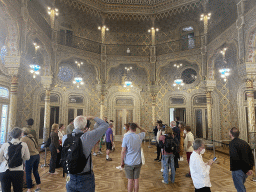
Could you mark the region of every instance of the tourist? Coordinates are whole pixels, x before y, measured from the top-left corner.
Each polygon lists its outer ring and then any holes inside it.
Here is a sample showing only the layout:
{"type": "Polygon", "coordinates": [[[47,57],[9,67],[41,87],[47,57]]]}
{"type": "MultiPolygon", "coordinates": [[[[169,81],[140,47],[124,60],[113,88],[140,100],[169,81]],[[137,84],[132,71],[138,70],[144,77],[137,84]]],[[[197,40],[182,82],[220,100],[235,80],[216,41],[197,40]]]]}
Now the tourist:
{"type": "Polygon", "coordinates": [[[133,123],[131,123],[129,128],[131,132],[124,137],[122,145],[121,160],[121,167],[126,169],[125,170],[126,176],[128,180],[128,192],[132,192],[134,189],[134,192],[138,192],[139,190],[139,180],[140,170],[142,165],[141,152],[141,147],[142,141],[145,137],[145,134],[146,130],[142,128],[140,128],[137,124],[133,123]],[[136,128],[140,129],[142,133],[136,134],[136,128]]]}
{"type": "Polygon", "coordinates": [[[195,139],[193,143],[193,147],[194,151],[192,153],[190,157],[190,164],[189,162],[191,177],[195,188],[195,192],[210,192],[211,183],[210,180],[210,167],[213,163],[214,162],[213,159],[211,159],[206,163],[205,164],[202,158],[202,154],[204,154],[205,150],[205,145],[203,139],[195,139]]]}
{"type": "Polygon", "coordinates": [[[40,189],[41,180],[40,182],[40,177],[38,172],[38,168],[40,161],[40,157],[38,149],[37,151],[38,146],[33,136],[33,135],[30,134],[30,130],[27,128],[23,128],[22,130],[24,135],[21,139],[21,141],[26,143],[28,147],[30,154],[30,159],[25,161],[25,170],[27,186],[27,192],[31,192],[32,185],[32,181],[31,174],[32,176],[32,171],[33,169],[33,174],[35,178],[37,186],[37,189],[34,191],[38,192],[42,189],[40,189]]]}
{"type": "MultiPolygon", "coordinates": [[[[70,174],[70,180],[66,185],[67,192],[72,192],[76,191],[83,192],[94,192],[95,190],[95,181],[94,174],[92,169],[91,158],[90,154],[92,149],[102,136],[107,130],[109,125],[104,121],[98,118],[99,117],[86,116],[88,117],[82,116],[77,116],[74,121],[74,125],[75,129],[72,131],[77,134],[82,133],[85,129],[85,132],[80,138],[82,142],[83,148],[83,152],[86,158],[89,158],[85,167],[82,173],[78,174],[70,174]],[[92,120],[96,121],[97,125],[97,127],[90,131],[86,131],[88,130],[87,124],[87,120],[92,120]]],[[[67,134],[63,138],[63,145],[67,137],[67,134]]]]}
{"type": "Polygon", "coordinates": [[[113,159],[109,158],[110,150],[112,150],[113,142],[113,132],[112,127],[113,129],[113,124],[111,123],[110,122],[108,130],[106,132],[106,160],[109,161],[113,161],[111,160],[113,159]]]}
{"type": "Polygon", "coordinates": [[[234,127],[229,131],[229,135],[231,139],[231,141],[229,145],[230,163],[230,169],[232,172],[232,176],[235,187],[237,190],[237,192],[246,192],[246,189],[244,185],[245,181],[248,176],[253,174],[254,159],[251,148],[247,142],[238,138],[240,133],[238,129],[239,128],[234,127]]]}
{"type": "MultiPolygon", "coordinates": [[[[190,157],[193,151],[193,145],[194,139],[194,135],[192,134],[190,126],[185,126],[184,129],[185,129],[184,131],[186,135],[184,142],[184,150],[186,153],[187,159],[188,165],[190,161],[190,157]]],[[[186,174],[186,177],[191,177],[191,176],[190,172],[186,174]]]]}
{"type": "Polygon", "coordinates": [[[49,148],[51,152],[50,166],[49,171],[50,174],[57,174],[57,172],[55,172],[56,165],[57,161],[57,153],[60,153],[59,148],[59,144],[60,146],[59,141],[58,133],[59,125],[57,124],[53,124],[52,127],[50,136],[51,138],[51,143],[49,147],[49,148]]]}
{"type": "Polygon", "coordinates": [[[38,144],[37,136],[36,132],[33,128],[32,125],[33,127],[34,121],[31,117],[30,119],[29,119],[25,122],[27,122],[27,127],[30,131],[30,133],[34,138],[37,144],[38,144]]]}
{"type": "Polygon", "coordinates": [[[24,172],[23,161],[29,160],[30,159],[30,155],[28,147],[26,143],[25,142],[21,142],[20,140],[22,136],[22,130],[19,128],[15,128],[11,131],[10,135],[13,139],[9,142],[15,145],[12,147],[20,147],[21,144],[21,158],[20,160],[15,166],[9,167],[9,163],[11,162],[8,152],[10,144],[9,143],[5,143],[1,146],[0,153],[0,175],[2,191],[5,192],[10,192],[11,190],[11,184],[12,184],[14,192],[22,192],[23,190],[23,176],[24,172]]]}
{"type": "Polygon", "coordinates": [[[160,120],[158,121],[157,122],[157,128],[158,130],[156,138],[157,152],[157,158],[153,160],[160,162],[162,157],[160,159],[161,151],[161,147],[159,145],[159,138],[161,134],[161,131],[163,130],[161,130],[163,127],[162,121],[160,120]]]}
{"type": "Polygon", "coordinates": [[[161,135],[159,139],[159,141],[163,146],[163,156],[162,160],[163,164],[163,176],[164,180],[162,180],[163,183],[168,184],[169,180],[169,166],[171,169],[171,182],[174,183],[175,179],[175,169],[174,156],[175,150],[177,150],[178,141],[176,139],[176,143],[174,140],[173,129],[168,126],[166,126],[165,130],[165,134],[161,135]],[[168,139],[172,143],[174,148],[169,150],[168,148],[167,150],[165,143],[166,139],[168,139]]]}
{"type": "Polygon", "coordinates": [[[69,124],[66,129],[66,134],[71,134],[74,129],[74,124],[73,126],[74,119],[70,119],[69,124]]]}

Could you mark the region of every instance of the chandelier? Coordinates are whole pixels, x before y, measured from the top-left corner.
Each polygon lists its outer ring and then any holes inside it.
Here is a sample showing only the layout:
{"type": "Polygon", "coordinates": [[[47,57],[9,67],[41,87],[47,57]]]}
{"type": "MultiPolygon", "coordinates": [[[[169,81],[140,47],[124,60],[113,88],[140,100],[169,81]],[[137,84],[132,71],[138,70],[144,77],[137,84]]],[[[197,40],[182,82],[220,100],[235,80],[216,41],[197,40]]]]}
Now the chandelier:
{"type": "Polygon", "coordinates": [[[184,86],[184,83],[182,79],[175,79],[174,82],[173,86],[178,88],[179,90],[181,86],[184,86]]]}
{"type": "Polygon", "coordinates": [[[35,77],[40,74],[39,70],[42,68],[36,63],[38,63],[36,59],[36,57],[33,57],[32,61],[33,59],[33,63],[29,65],[30,69],[30,73],[34,74],[33,75],[33,78],[37,78],[35,77]]]}
{"type": "Polygon", "coordinates": [[[75,85],[77,85],[77,88],[80,88],[80,85],[84,85],[83,78],[81,77],[75,77],[73,83],[75,85]]]}
{"type": "Polygon", "coordinates": [[[228,68],[222,68],[224,69],[220,69],[219,71],[221,74],[221,78],[223,78],[226,83],[227,79],[227,78],[230,74],[230,69],[228,68]]]}

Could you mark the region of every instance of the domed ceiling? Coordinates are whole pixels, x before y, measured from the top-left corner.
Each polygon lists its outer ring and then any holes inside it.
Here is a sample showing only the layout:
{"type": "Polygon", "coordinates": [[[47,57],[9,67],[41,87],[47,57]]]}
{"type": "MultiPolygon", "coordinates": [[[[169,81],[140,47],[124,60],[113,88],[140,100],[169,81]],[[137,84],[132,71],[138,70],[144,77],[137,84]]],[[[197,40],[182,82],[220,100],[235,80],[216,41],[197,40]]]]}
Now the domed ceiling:
{"type": "Polygon", "coordinates": [[[98,14],[102,13],[106,13],[108,17],[115,17],[115,18],[119,17],[124,18],[124,15],[141,15],[138,17],[149,17],[152,15],[160,15],[165,16],[178,13],[176,12],[183,12],[197,6],[203,2],[200,0],[60,0],[60,1],[70,5],[77,8],[85,10],[90,10],[98,14]]]}

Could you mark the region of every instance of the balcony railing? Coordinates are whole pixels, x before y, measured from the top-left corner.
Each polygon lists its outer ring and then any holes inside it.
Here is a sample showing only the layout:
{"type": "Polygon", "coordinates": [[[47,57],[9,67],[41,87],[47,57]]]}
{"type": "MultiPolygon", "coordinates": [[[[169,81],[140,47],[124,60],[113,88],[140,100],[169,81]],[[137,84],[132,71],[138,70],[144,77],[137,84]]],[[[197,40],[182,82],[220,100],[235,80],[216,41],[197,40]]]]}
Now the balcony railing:
{"type": "Polygon", "coordinates": [[[67,35],[64,33],[65,34],[58,33],[58,44],[59,44],[75,48],[99,54],[101,53],[100,48],[101,48],[101,44],[98,42],[92,41],[88,39],[75,36],[71,35],[67,35]]]}
{"type": "Polygon", "coordinates": [[[177,40],[176,41],[172,41],[156,45],[156,53],[157,55],[161,55],[170,53],[184,51],[193,49],[202,47],[201,46],[201,36],[197,36],[197,37],[190,38],[177,40]]]}
{"type": "Polygon", "coordinates": [[[108,44],[107,46],[106,44],[106,49],[107,55],[112,55],[129,56],[149,56],[150,54],[150,50],[148,45],[130,45],[112,44],[108,44]],[[131,52],[127,52],[128,49],[131,52]]]}
{"type": "MultiPolygon", "coordinates": [[[[199,48],[201,47],[201,36],[197,36],[192,38],[176,40],[177,41],[172,41],[156,45],[156,52],[157,56],[166,54],[199,48]]],[[[84,38],[66,34],[67,33],[62,33],[62,35],[59,31],[58,36],[58,44],[59,44],[91,52],[99,54],[101,53],[101,43],[84,38]]],[[[134,45],[112,44],[106,44],[106,54],[108,55],[127,56],[150,56],[150,45],[134,45]]]]}

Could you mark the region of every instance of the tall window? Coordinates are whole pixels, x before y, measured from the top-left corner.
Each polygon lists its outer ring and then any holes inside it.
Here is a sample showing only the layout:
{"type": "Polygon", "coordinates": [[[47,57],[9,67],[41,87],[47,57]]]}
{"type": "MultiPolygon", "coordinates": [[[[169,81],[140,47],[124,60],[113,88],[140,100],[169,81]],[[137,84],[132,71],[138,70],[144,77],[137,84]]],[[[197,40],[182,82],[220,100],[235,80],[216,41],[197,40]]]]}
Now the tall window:
{"type": "Polygon", "coordinates": [[[195,48],[195,41],[194,34],[194,30],[193,26],[187,26],[183,28],[182,27],[182,32],[181,34],[182,38],[181,49],[184,50],[191,49],[195,48]]]}
{"type": "Polygon", "coordinates": [[[0,115],[1,119],[0,124],[1,122],[0,129],[1,136],[0,139],[0,143],[2,143],[6,142],[7,125],[8,115],[9,99],[9,90],[7,88],[1,87],[0,88],[0,115]]]}

